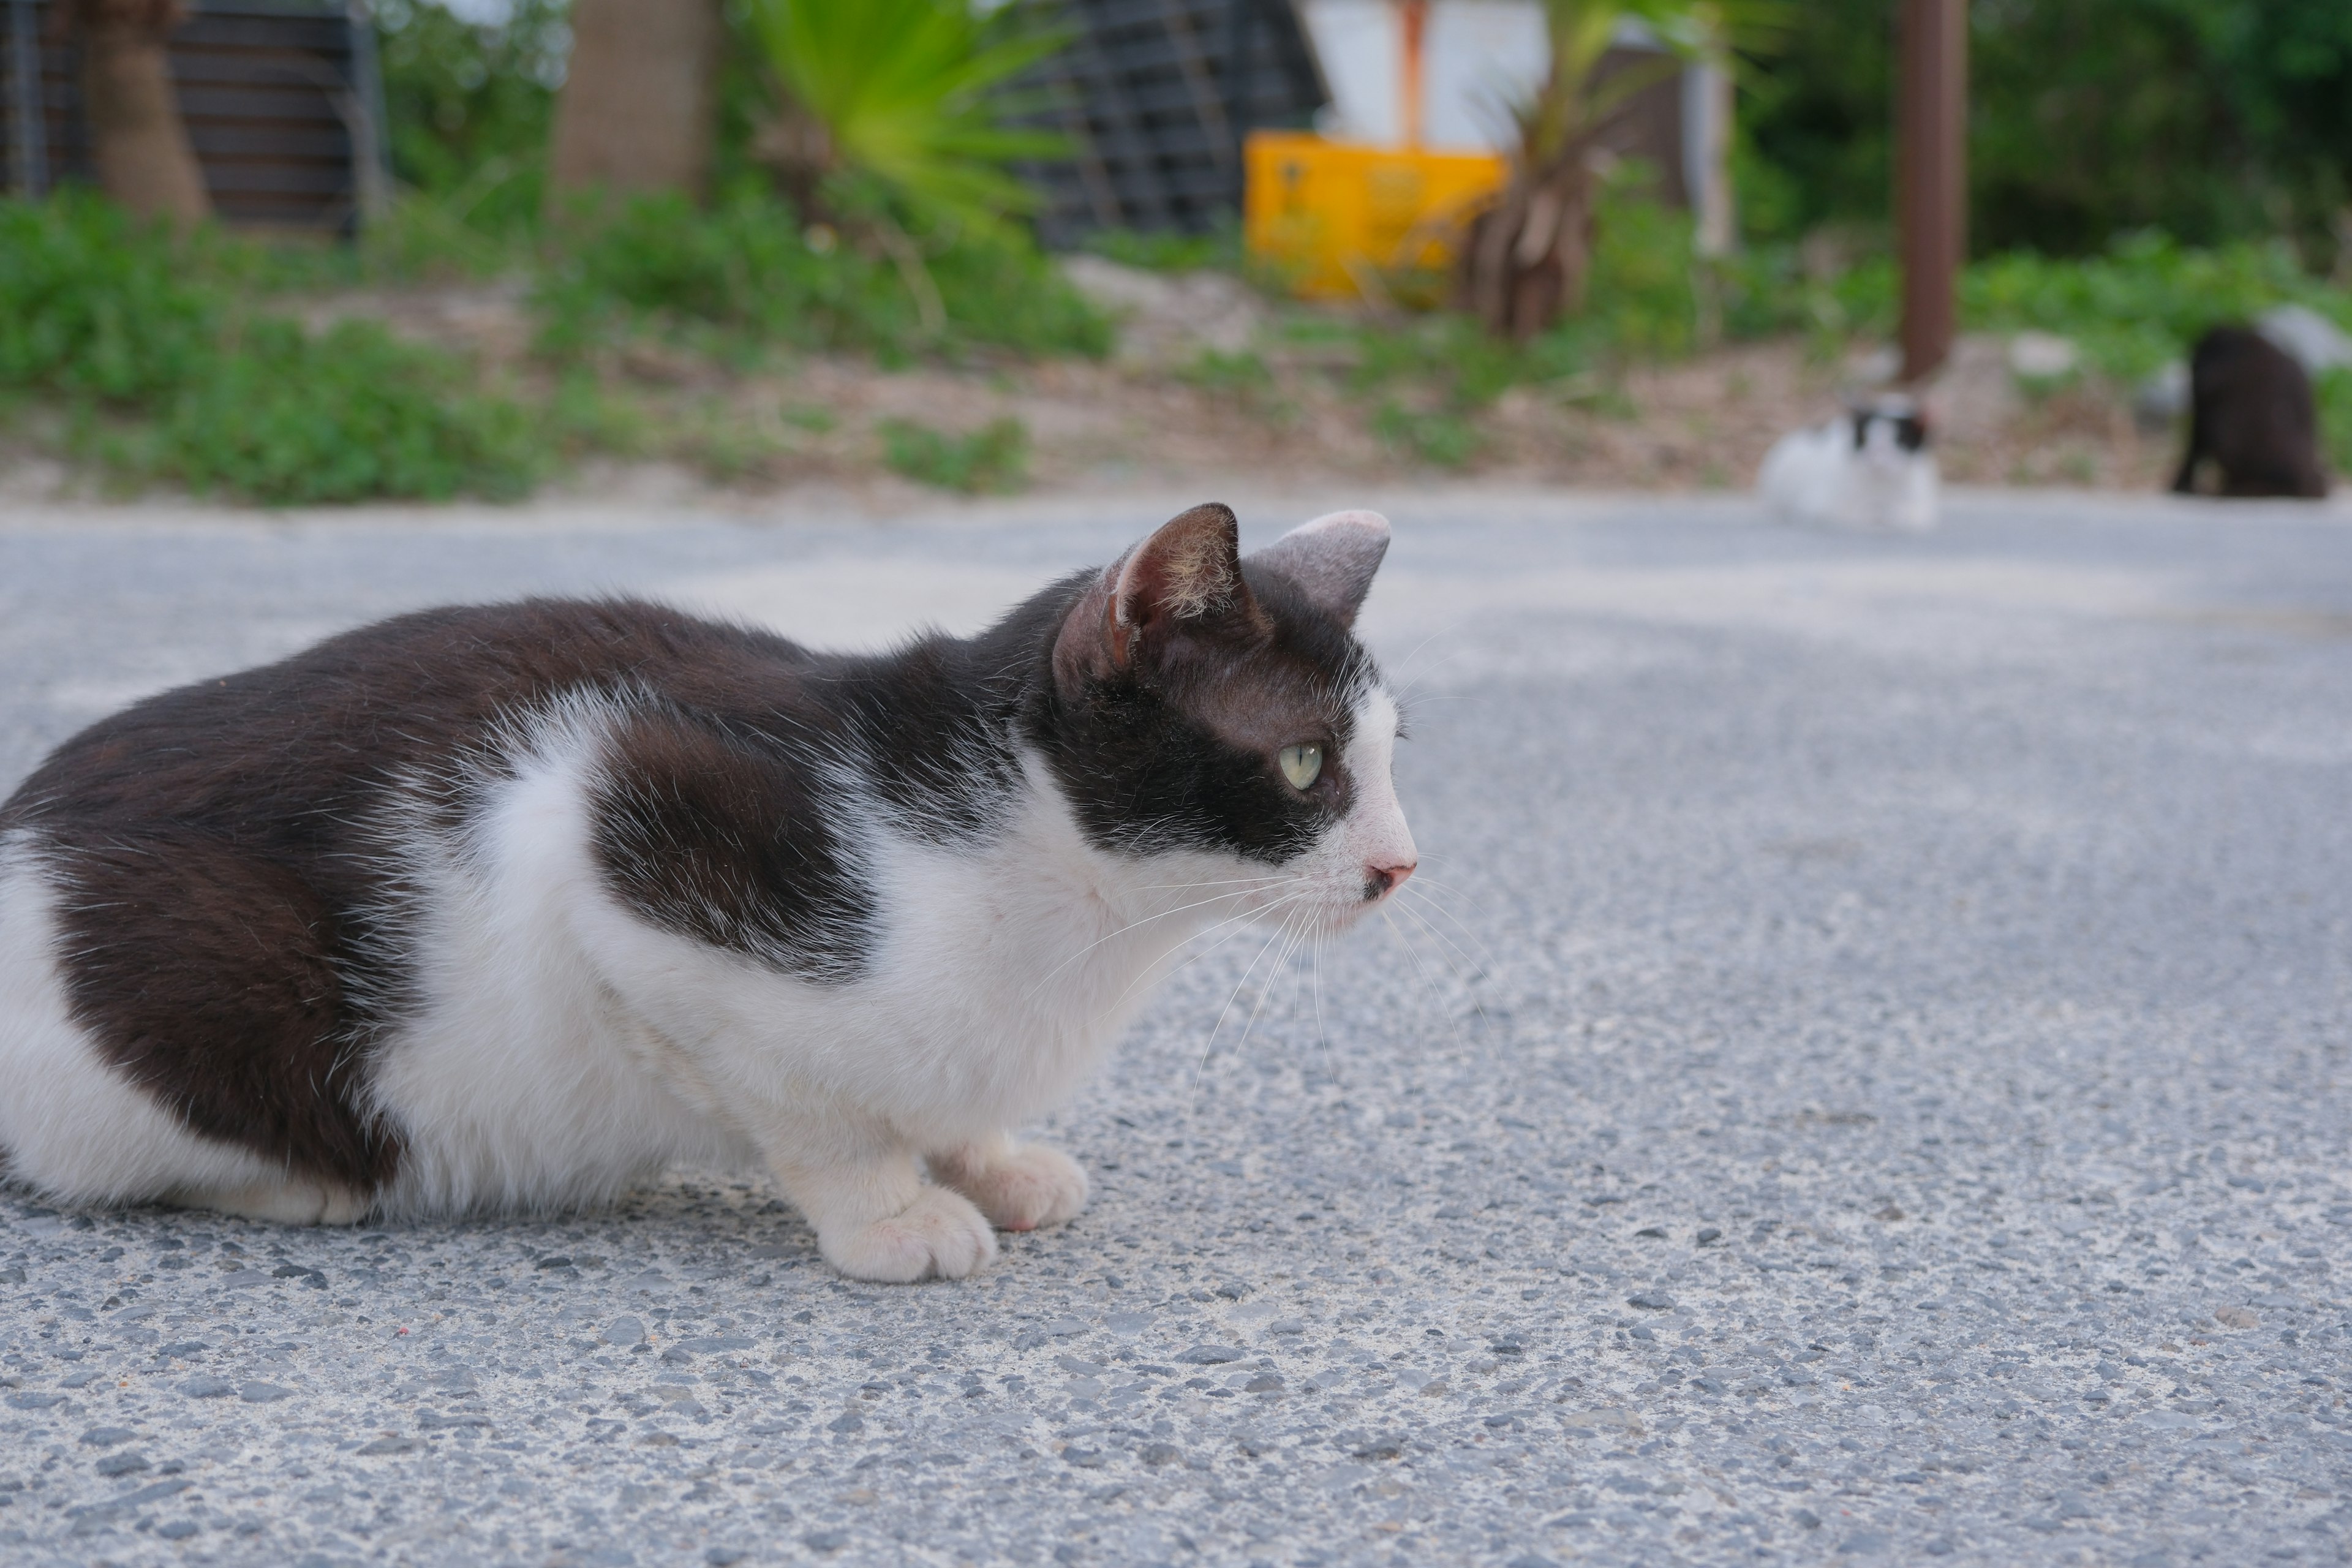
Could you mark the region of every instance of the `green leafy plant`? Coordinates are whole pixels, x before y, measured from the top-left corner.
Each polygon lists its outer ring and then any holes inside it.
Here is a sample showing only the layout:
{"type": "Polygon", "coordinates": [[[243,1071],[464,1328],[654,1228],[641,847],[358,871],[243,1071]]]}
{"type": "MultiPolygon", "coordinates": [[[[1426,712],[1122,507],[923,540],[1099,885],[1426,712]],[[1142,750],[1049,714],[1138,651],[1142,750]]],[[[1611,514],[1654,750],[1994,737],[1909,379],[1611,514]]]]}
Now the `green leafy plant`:
{"type": "Polygon", "coordinates": [[[121,210],[83,190],[69,188],[45,203],[0,202],[0,384],[128,402],[153,399],[190,382],[214,356],[224,328],[226,300],[192,278],[180,251],[164,232],[134,225],[121,210]]]}
{"type": "Polygon", "coordinates": [[[1168,230],[1144,231],[1127,228],[1102,228],[1085,237],[1084,248],[1118,263],[1147,270],[1181,273],[1211,268],[1239,272],[1246,264],[1238,226],[1228,222],[1204,234],[1189,234],[1168,230]]]}
{"type": "Polygon", "coordinates": [[[644,197],[565,226],[562,243],[551,248],[533,295],[544,348],[560,356],[578,354],[619,332],[656,325],[683,331],[712,353],[741,357],[769,346],[868,352],[889,363],[902,363],[926,348],[1007,350],[1025,353],[1100,357],[1111,345],[1109,323],[1069,286],[1024,237],[1015,232],[964,237],[930,258],[928,268],[943,313],[938,324],[929,323],[891,262],[838,234],[812,233],[787,205],[771,197],[746,195],[704,214],[675,195],[644,197]]]}
{"type": "Polygon", "coordinates": [[[478,230],[506,234],[532,227],[540,206],[556,88],[562,79],[569,42],[569,5],[562,0],[509,0],[494,21],[467,20],[435,0],[380,0],[371,8],[378,37],[390,150],[395,176],[415,191],[436,199],[427,213],[478,230]]]}
{"type": "Polygon", "coordinates": [[[345,500],[380,495],[439,498],[467,490],[494,495],[519,494],[538,473],[542,449],[523,410],[511,401],[474,392],[467,368],[447,355],[397,340],[373,323],[347,323],[315,338],[292,321],[249,310],[244,297],[266,268],[250,252],[207,234],[186,238],[138,224],[97,197],[68,191],[42,203],[0,202],[0,389],[48,394],[65,404],[79,448],[125,477],[161,478],[269,502],[345,500]]]}
{"type": "Polygon", "coordinates": [[[1697,300],[1689,264],[1690,218],[1652,200],[1639,169],[1627,168],[1601,191],[1599,241],[1593,251],[1586,310],[1520,343],[1493,337],[1466,314],[1438,312],[1418,318],[1369,321],[1344,329],[1310,318],[1293,322],[1291,338],[1327,349],[1346,345],[1345,385],[1371,406],[1374,434],[1416,459],[1447,467],[1465,466],[1475,457],[1479,444],[1472,416],[1514,385],[1545,385],[1585,404],[1611,401],[1607,372],[1624,359],[1688,353],[1697,343],[1697,300]]]}
{"type": "MultiPolygon", "coordinates": [[[[2245,242],[2209,248],[2184,246],[2164,235],[2145,231],[2123,237],[2103,255],[2087,258],[2053,258],[2020,250],[1988,258],[1966,268],[1960,281],[1960,312],[1964,329],[1983,331],[2044,331],[2074,340],[2091,367],[2119,379],[2135,379],[2181,355],[2211,325],[2250,320],[2276,304],[2302,303],[2352,329],[2352,293],[2309,276],[2282,241],[2245,242]]],[[[1890,258],[1870,258],[1821,289],[1843,332],[1884,336],[1892,332],[1897,321],[1900,279],[1890,258]]]]}
{"type": "Polygon", "coordinates": [[[170,399],[155,426],[146,466],[198,491],[215,489],[278,503],[348,502],[383,495],[443,500],[462,492],[509,500],[524,492],[537,476],[541,456],[526,411],[510,401],[472,392],[465,366],[446,357],[394,339],[376,322],[346,321],[314,339],[291,321],[249,321],[236,342],[170,399]]]}
{"type": "Polygon", "coordinates": [[[965,436],[954,436],[904,418],[886,420],[877,425],[887,466],[893,471],[929,486],[969,493],[1012,491],[1024,483],[1028,444],[1027,427],[1016,418],[1003,416],[965,436]]]}
{"type": "Polygon", "coordinates": [[[1444,411],[1414,411],[1392,400],[1381,405],[1372,419],[1373,433],[1391,448],[1430,465],[1450,469],[1465,468],[1476,455],[1483,443],[1476,427],[1459,413],[1444,411]]]}
{"type": "MultiPolygon", "coordinates": [[[[2352,196],[2352,10],[2338,0],[2007,0],[1969,7],[1969,239],[1982,255],[2029,246],[2048,254],[2098,255],[2120,234],[2151,226],[2208,247],[2252,234],[2288,233],[2319,268],[2345,265],[2335,218],[2352,196]]],[[[1892,186],[1896,8],[1881,0],[1810,0],[1790,8],[1786,47],[1743,77],[1739,184],[1743,221],[1754,238],[1791,240],[1831,219],[1885,217],[1892,186]]]]}
{"type": "Polygon", "coordinates": [[[817,212],[836,177],[850,171],[872,177],[923,216],[975,230],[989,230],[1034,205],[1035,194],[1005,170],[1014,161],[1053,156],[1063,148],[1060,137],[1006,124],[1003,89],[1063,44],[1062,35],[1018,27],[1027,12],[1013,6],[994,24],[966,0],[749,0],[748,30],[762,49],[781,91],[780,113],[763,145],[803,212],[817,212]]]}
{"type": "Polygon", "coordinates": [[[2337,368],[2318,377],[2315,387],[2320,420],[2322,444],[2339,483],[2352,482],[2352,369],[2337,368]]]}

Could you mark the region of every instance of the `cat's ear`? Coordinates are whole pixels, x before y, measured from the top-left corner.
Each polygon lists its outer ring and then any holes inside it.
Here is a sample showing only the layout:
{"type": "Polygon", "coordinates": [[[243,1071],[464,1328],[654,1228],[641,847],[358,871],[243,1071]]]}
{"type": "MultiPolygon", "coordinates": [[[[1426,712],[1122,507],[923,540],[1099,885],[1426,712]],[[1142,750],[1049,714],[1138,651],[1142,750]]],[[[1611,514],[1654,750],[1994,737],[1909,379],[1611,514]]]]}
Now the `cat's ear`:
{"type": "Polygon", "coordinates": [[[1066,679],[1084,673],[1099,676],[1129,667],[1145,646],[1164,643],[1170,633],[1223,628],[1237,619],[1255,621],[1259,613],[1240,572],[1237,521],[1230,508],[1211,502],[1191,509],[1167,522],[1108,569],[1074,610],[1055,642],[1055,670],[1066,679]]]}
{"type": "Polygon", "coordinates": [[[1276,571],[1298,585],[1314,604],[1345,626],[1351,626],[1391,541],[1391,527],[1384,517],[1371,510],[1351,510],[1330,513],[1307,521],[1250,557],[1251,564],[1276,571]]]}

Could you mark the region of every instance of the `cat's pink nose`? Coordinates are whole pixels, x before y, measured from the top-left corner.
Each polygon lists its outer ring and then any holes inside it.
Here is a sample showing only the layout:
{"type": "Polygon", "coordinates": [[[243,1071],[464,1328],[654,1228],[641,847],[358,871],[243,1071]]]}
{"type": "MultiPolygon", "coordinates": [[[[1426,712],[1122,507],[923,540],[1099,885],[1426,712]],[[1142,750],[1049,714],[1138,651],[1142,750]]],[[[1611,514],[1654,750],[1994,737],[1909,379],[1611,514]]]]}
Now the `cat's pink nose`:
{"type": "Polygon", "coordinates": [[[1384,897],[1402,885],[1417,868],[1417,862],[1404,862],[1398,865],[1368,867],[1366,895],[1368,902],[1384,897]]]}

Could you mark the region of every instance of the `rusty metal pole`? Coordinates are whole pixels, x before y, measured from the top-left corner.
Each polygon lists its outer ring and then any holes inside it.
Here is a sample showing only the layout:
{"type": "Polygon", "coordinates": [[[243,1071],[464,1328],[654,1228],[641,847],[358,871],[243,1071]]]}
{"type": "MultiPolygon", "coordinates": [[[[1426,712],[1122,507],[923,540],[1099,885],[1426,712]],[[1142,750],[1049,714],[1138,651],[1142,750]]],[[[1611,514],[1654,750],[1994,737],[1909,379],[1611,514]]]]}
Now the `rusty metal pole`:
{"type": "Polygon", "coordinates": [[[1967,80],[1967,0],[1903,0],[1900,15],[1896,192],[1903,274],[1902,379],[1914,384],[1932,374],[1948,357],[1957,328],[1957,278],[1965,253],[1967,80]]]}

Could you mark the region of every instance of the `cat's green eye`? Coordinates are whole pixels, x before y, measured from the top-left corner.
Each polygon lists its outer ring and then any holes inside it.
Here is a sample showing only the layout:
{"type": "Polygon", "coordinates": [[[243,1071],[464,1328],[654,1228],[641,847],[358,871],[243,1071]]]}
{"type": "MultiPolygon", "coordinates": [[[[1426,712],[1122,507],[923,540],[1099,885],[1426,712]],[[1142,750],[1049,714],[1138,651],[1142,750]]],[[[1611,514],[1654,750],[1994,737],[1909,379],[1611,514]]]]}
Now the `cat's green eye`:
{"type": "Polygon", "coordinates": [[[1285,746],[1277,754],[1277,763],[1284,775],[1294,787],[1302,792],[1311,787],[1319,776],[1322,767],[1322,747],[1312,742],[1285,746]]]}

